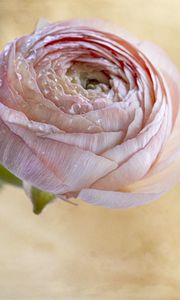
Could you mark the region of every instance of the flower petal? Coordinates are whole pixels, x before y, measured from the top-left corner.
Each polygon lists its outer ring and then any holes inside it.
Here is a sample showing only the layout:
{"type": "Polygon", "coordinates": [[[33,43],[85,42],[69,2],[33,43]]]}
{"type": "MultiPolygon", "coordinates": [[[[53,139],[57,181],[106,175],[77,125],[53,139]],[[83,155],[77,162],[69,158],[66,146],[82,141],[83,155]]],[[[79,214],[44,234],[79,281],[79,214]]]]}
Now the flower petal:
{"type": "Polygon", "coordinates": [[[133,119],[134,112],[129,112],[123,109],[118,105],[120,104],[113,104],[105,108],[98,110],[89,112],[84,114],[84,117],[88,120],[99,126],[105,131],[118,131],[122,130],[122,131],[126,130],[126,129],[133,119]]]}
{"type": "Polygon", "coordinates": [[[121,132],[104,132],[100,133],[90,133],[92,134],[84,133],[48,133],[46,134],[40,133],[39,136],[47,138],[58,141],[81,148],[81,149],[91,151],[96,154],[100,154],[105,151],[113,147],[121,142],[124,136],[125,135],[121,132]]]}
{"type": "Polygon", "coordinates": [[[101,127],[95,124],[89,120],[80,115],[70,115],[63,112],[53,103],[47,99],[44,98],[39,89],[35,81],[34,74],[25,60],[21,57],[21,54],[17,60],[16,49],[16,43],[14,42],[11,46],[7,48],[7,52],[5,57],[0,56],[0,74],[2,77],[3,84],[0,88],[0,93],[1,103],[11,108],[24,112],[27,117],[32,120],[39,122],[46,123],[53,125],[64,131],[71,132],[100,132],[102,131],[101,127]],[[16,69],[16,63],[19,64],[18,71],[17,73],[16,69]],[[5,66],[9,68],[7,72],[5,66]]]}
{"type": "Polygon", "coordinates": [[[166,91],[170,91],[168,95],[167,93],[169,105],[173,106],[172,107],[173,113],[173,120],[175,120],[179,109],[180,103],[180,74],[177,68],[170,59],[164,51],[158,46],[152,43],[147,41],[142,41],[144,42],[139,43],[138,48],[142,51],[161,74],[166,90],[166,91]]]}
{"type": "Polygon", "coordinates": [[[134,138],[133,137],[137,136],[137,135],[140,131],[142,129],[143,121],[143,112],[141,107],[139,107],[135,112],[135,116],[133,121],[132,121],[128,127],[128,129],[125,137],[126,141],[128,139],[134,138]]]}
{"type": "Polygon", "coordinates": [[[101,206],[109,208],[127,208],[140,206],[148,203],[152,201],[153,200],[160,198],[162,194],[160,193],[140,193],[122,192],[106,191],[102,190],[90,189],[84,189],[79,193],[78,198],[79,198],[89,203],[89,204],[101,206]]]}
{"type": "Polygon", "coordinates": [[[47,26],[51,24],[44,18],[40,18],[37,23],[36,27],[36,31],[42,30],[43,29],[47,26]]]}
{"type": "Polygon", "coordinates": [[[141,179],[142,177],[146,175],[148,171],[157,158],[160,152],[164,142],[164,137],[166,133],[167,122],[167,118],[168,112],[167,114],[167,110],[163,121],[161,127],[155,136],[153,136],[150,140],[146,145],[146,146],[136,152],[131,156],[115,170],[110,173],[97,181],[92,187],[94,188],[112,190],[119,190],[120,188],[130,184],[141,179]]]}
{"type": "Polygon", "coordinates": [[[56,194],[79,190],[90,185],[95,181],[111,171],[117,167],[117,164],[105,158],[98,156],[93,153],[81,149],[61,142],[54,141],[50,139],[37,136],[34,131],[27,127],[23,128],[21,125],[22,113],[15,112],[7,108],[2,104],[0,104],[0,138],[1,142],[0,147],[0,160],[2,164],[20,178],[45,191],[52,192],[56,194]]]}

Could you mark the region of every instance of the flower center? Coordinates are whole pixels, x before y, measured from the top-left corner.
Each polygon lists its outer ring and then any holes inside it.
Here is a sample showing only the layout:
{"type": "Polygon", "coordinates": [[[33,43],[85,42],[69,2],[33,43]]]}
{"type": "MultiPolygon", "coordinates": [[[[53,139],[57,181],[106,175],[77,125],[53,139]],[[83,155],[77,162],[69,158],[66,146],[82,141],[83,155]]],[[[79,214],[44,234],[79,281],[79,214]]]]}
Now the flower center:
{"type": "Polygon", "coordinates": [[[90,96],[92,96],[93,90],[96,95],[100,92],[104,93],[106,90],[106,92],[110,89],[110,85],[109,78],[103,71],[94,68],[85,64],[74,64],[67,70],[66,75],[70,80],[71,83],[81,87],[89,93],[90,91],[90,96]]]}
{"type": "Polygon", "coordinates": [[[84,87],[86,90],[91,89],[95,89],[99,83],[100,82],[96,79],[92,79],[94,78],[90,79],[87,79],[84,87]]]}

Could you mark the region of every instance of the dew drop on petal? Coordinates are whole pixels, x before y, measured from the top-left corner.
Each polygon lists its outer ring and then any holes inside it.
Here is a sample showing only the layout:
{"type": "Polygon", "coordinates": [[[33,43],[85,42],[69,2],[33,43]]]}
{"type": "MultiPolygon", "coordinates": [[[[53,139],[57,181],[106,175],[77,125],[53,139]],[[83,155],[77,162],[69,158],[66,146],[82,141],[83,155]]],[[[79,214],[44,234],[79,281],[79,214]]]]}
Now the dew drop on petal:
{"type": "Polygon", "coordinates": [[[95,122],[99,125],[101,124],[101,119],[99,119],[95,122]]]}
{"type": "Polygon", "coordinates": [[[39,127],[38,127],[40,131],[44,131],[44,125],[39,125],[39,127]]]}
{"type": "Polygon", "coordinates": [[[88,126],[88,131],[91,131],[93,129],[93,125],[89,125],[91,126],[88,126]]]}
{"type": "Polygon", "coordinates": [[[22,78],[22,75],[19,73],[17,73],[18,78],[21,82],[22,78]]]}
{"type": "Polygon", "coordinates": [[[32,123],[28,124],[28,128],[31,129],[32,128],[32,124],[30,124],[32,123]]]}
{"type": "Polygon", "coordinates": [[[81,105],[76,103],[72,105],[69,110],[69,113],[73,114],[77,114],[79,111],[81,107],[81,105]]]}

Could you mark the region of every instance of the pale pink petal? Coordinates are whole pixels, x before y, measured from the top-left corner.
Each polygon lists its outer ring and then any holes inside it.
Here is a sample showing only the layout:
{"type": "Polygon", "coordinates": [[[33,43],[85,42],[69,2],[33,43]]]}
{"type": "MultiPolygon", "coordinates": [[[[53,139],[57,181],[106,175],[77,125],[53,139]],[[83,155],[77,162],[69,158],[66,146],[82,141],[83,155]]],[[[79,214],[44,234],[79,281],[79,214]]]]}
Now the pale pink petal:
{"type": "Polygon", "coordinates": [[[162,124],[165,113],[166,107],[165,102],[161,107],[159,112],[154,119],[154,120],[141,130],[141,132],[135,137],[131,139],[129,139],[122,143],[103,153],[102,155],[107,158],[116,161],[119,165],[123,163],[129,159],[135,153],[140,150],[141,150],[146,147],[146,146],[151,140],[158,132],[162,124]]]}
{"type": "Polygon", "coordinates": [[[51,139],[57,141],[65,143],[73,146],[77,146],[82,149],[94,152],[95,154],[99,154],[120,143],[124,137],[123,132],[114,132],[90,133],[92,134],[86,133],[65,133],[54,126],[45,123],[41,123],[32,121],[29,121],[27,117],[23,113],[12,110],[6,110],[7,117],[12,124],[16,124],[18,121],[18,126],[21,126],[23,128],[30,128],[32,133],[33,131],[38,137],[51,139]]]}
{"type": "Polygon", "coordinates": [[[98,19],[83,19],[79,20],[77,19],[73,19],[71,20],[61,22],[62,26],[79,27],[79,26],[93,28],[96,32],[97,30],[101,31],[114,34],[127,41],[137,46],[139,42],[139,40],[134,37],[122,27],[121,28],[117,25],[113,25],[112,23],[98,19]]]}
{"type": "Polygon", "coordinates": [[[114,132],[90,133],[92,134],[84,133],[51,133],[43,134],[43,132],[39,133],[39,134],[43,139],[43,137],[62,142],[71,145],[77,146],[82,149],[86,150],[91,151],[96,154],[100,154],[105,151],[113,147],[121,142],[124,136],[125,135],[121,132],[114,132]]]}
{"type": "Polygon", "coordinates": [[[132,121],[128,127],[127,134],[126,132],[125,140],[130,139],[134,137],[139,133],[142,128],[143,122],[143,113],[142,108],[138,108],[135,112],[135,116],[133,121],[132,121]]]}
{"type": "Polygon", "coordinates": [[[79,193],[78,198],[79,198],[90,204],[95,205],[101,206],[109,208],[127,208],[141,206],[161,197],[162,193],[153,193],[153,191],[150,193],[140,193],[122,192],[108,191],[93,189],[84,189],[79,193]]]}
{"type": "MultiPolygon", "coordinates": [[[[155,165],[154,165],[149,173],[149,177],[150,176],[154,175],[167,168],[169,168],[170,165],[178,160],[180,156],[180,140],[179,136],[180,124],[180,110],[179,113],[176,119],[176,121],[172,132],[167,141],[159,159],[155,165]]],[[[177,168],[180,170],[178,162],[174,165],[176,165],[176,169],[177,168]]],[[[180,179],[180,175],[177,175],[176,177],[179,181],[180,179]]]]}
{"type": "Polygon", "coordinates": [[[162,124],[160,129],[156,135],[152,137],[145,147],[138,151],[134,154],[118,168],[102,178],[97,181],[92,187],[94,188],[112,190],[118,190],[122,187],[126,186],[141,179],[146,175],[150,168],[157,158],[160,151],[163,145],[164,141],[164,137],[166,132],[167,122],[167,113],[166,113],[162,124]]]}
{"type": "Polygon", "coordinates": [[[43,29],[47,26],[51,24],[44,18],[40,18],[37,23],[36,27],[36,31],[42,30],[43,29]]]}
{"type": "Polygon", "coordinates": [[[29,182],[40,188],[50,192],[57,193],[62,190],[65,191],[69,189],[69,187],[63,183],[59,177],[54,170],[47,166],[45,158],[41,155],[40,159],[35,152],[27,146],[21,138],[15,134],[0,120],[0,129],[1,127],[0,134],[0,162],[9,170],[14,174],[20,178],[29,182]]]}
{"type": "Polygon", "coordinates": [[[163,79],[163,82],[165,86],[167,92],[168,100],[169,105],[172,106],[174,121],[176,117],[179,109],[180,103],[180,75],[178,69],[170,59],[166,53],[158,46],[152,43],[147,41],[144,41],[139,44],[138,48],[142,51],[161,74],[163,79]]]}
{"type": "Polygon", "coordinates": [[[133,119],[133,112],[129,112],[123,109],[117,104],[113,104],[103,109],[98,110],[86,113],[84,116],[86,119],[101,127],[104,131],[118,131],[122,130],[122,131],[126,130],[126,129],[133,119]]]}
{"type": "Polygon", "coordinates": [[[180,162],[180,152],[179,155],[174,162],[172,162],[163,169],[156,171],[158,172],[151,173],[151,169],[148,173],[147,176],[143,178],[143,179],[132,184],[128,186],[127,185],[127,189],[134,192],[143,193],[151,193],[152,191],[155,193],[165,193],[169,190],[176,184],[179,179],[180,181],[180,170],[179,166],[180,162]]]}
{"type": "Polygon", "coordinates": [[[180,172],[178,167],[180,160],[180,141],[179,137],[180,115],[180,77],[177,70],[162,50],[150,43],[146,42],[141,43],[125,32],[100,21],[73,20],[49,24],[45,21],[40,21],[35,32],[31,35],[17,39],[8,46],[0,57],[0,162],[16,175],[43,190],[67,196],[76,196],[82,188],[79,196],[86,201],[109,207],[127,207],[140,205],[158,197],[170,188],[180,176],[180,172]],[[104,77],[100,73],[97,78],[101,85],[95,85],[90,92],[79,71],[91,74],[104,72],[104,77]],[[87,70],[79,69],[82,64],[88,66],[87,70]],[[77,69],[70,69],[76,63],[77,69]]]}
{"type": "Polygon", "coordinates": [[[140,49],[149,59],[161,73],[163,80],[164,85],[166,89],[168,103],[169,107],[172,111],[173,125],[174,129],[168,139],[166,146],[164,148],[159,160],[153,167],[150,174],[154,174],[167,167],[174,161],[179,157],[180,141],[179,135],[180,121],[180,76],[179,71],[164,51],[159,47],[149,42],[145,41],[139,44],[140,49]]]}
{"type": "Polygon", "coordinates": [[[22,179],[46,191],[52,192],[56,194],[77,190],[90,186],[94,181],[103,176],[117,167],[117,164],[105,158],[96,155],[90,152],[61,142],[53,141],[51,139],[38,137],[30,128],[24,128],[18,124],[18,117],[21,124],[21,113],[19,116],[17,111],[14,119],[14,112],[0,104],[0,115],[1,125],[0,138],[1,142],[0,147],[0,162],[13,173],[22,179]]]}
{"type": "Polygon", "coordinates": [[[4,62],[3,57],[0,57],[0,63],[2,58],[2,65],[0,71],[0,76],[2,72],[2,86],[0,87],[0,91],[1,103],[3,103],[14,109],[24,112],[30,119],[39,122],[52,124],[62,130],[69,132],[100,132],[102,131],[101,127],[86,119],[80,115],[70,115],[63,112],[52,102],[44,98],[39,89],[33,77],[33,72],[30,71],[29,67],[22,57],[19,62],[20,64],[17,74],[16,72],[15,59],[15,43],[8,48],[6,57],[4,62]],[[3,67],[5,64],[8,58],[8,73],[3,67]],[[19,77],[17,76],[19,73],[19,77]]]}

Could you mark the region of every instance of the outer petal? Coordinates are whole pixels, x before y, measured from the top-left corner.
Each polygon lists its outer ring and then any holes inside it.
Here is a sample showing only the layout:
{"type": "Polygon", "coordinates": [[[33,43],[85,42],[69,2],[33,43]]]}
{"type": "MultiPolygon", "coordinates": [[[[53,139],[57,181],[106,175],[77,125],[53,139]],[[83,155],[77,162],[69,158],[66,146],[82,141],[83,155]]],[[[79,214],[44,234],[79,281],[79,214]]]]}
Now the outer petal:
{"type": "Polygon", "coordinates": [[[135,44],[133,45],[138,45],[139,41],[139,40],[134,37],[128,32],[123,28],[112,24],[107,21],[99,20],[100,19],[82,20],[75,20],[75,19],[68,22],[63,22],[64,24],[68,24],[73,27],[74,26],[80,25],[81,26],[87,26],[96,30],[98,30],[114,34],[118,36],[123,39],[124,39],[130,43],[135,44]]]}
{"type": "Polygon", "coordinates": [[[178,70],[171,60],[161,48],[154,44],[146,41],[139,44],[139,49],[145,54],[158,70],[160,70],[163,80],[164,85],[166,89],[167,95],[168,104],[171,110],[172,110],[173,128],[171,135],[170,135],[161,155],[157,163],[153,167],[150,174],[154,174],[167,167],[180,156],[180,136],[179,132],[180,128],[180,75],[178,70]]]}
{"type": "Polygon", "coordinates": [[[154,200],[159,198],[163,194],[159,193],[137,193],[119,192],[107,191],[92,189],[84,189],[79,193],[78,197],[83,200],[91,204],[105,207],[110,208],[124,208],[135,207],[146,204],[154,200]]]}
{"type": "Polygon", "coordinates": [[[158,174],[165,169],[169,170],[170,168],[171,170],[171,163],[174,168],[173,175],[176,171],[176,179],[180,180],[180,170],[178,161],[180,160],[180,138],[179,134],[180,126],[180,111],[176,119],[175,125],[171,134],[163,150],[159,159],[155,165],[153,166],[148,175],[148,176],[152,176],[156,174],[158,174]]]}
{"type": "Polygon", "coordinates": [[[108,107],[98,110],[89,112],[85,114],[84,115],[86,119],[92,122],[97,126],[100,126],[105,131],[117,131],[124,130],[124,132],[133,119],[135,113],[126,111],[123,109],[117,104],[113,104],[108,107]]]}
{"type": "Polygon", "coordinates": [[[154,162],[155,162],[164,142],[164,136],[166,132],[167,122],[167,112],[166,114],[163,123],[160,129],[156,135],[152,137],[149,143],[142,149],[138,151],[133,155],[118,168],[102,178],[97,181],[92,187],[96,188],[111,190],[118,190],[123,187],[139,180],[147,173],[154,162]]]}
{"type": "Polygon", "coordinates": [[[162,124],[165,113],[166,107],[165,102],[161,107],[160,111],[158,113],[152,122],[147,125],[135,138],[129,139],[124,142],[124,143],[120,144],[109,150],[104,153],[103,152],[103,156],[115,161],[120,165],[121,164],[128,160],[132,155],[139,151],[143,149],[158,132],[162,124]]]}
{"type": "Polygon", "coordinates": [[[58,141],[81,148],[81,149],[90,151],[96,154],[100,154],[105,151],[113,147],[121,142],[124,136],[123,132],[114,132],[90,133],[92,134],[84,133],[49,133],[45,134],[40,132],[38,135],[42,137],[43,137],[58,141]]]}
{"type": "Polygon", "coordinates": [[[178,157],[176,157],[176,160],[167,167],[152,174],[151,169],[150,171],[145,178],[135,183],[128,186],[127,185],[127,190],[130,191],[137,193],[151,193],[153,190],[153,193],[163,193],[163,194],[169,190],[176,184],[178,179],[180,180],[180,170],[179,166],[180,162],[180,152],[178,157]]]}
{"type": "Polygon", "coordinates": [[[174,121],[176,117],[179,109],[180,103],[180,76],[179,72],[177,68],[164,51],[158,46],[150,42],[146,41],[139,43],[138,47],[147,57],[151,62],[160,72],[162,76],[164,85],[165,86],[168,98],[169,105],[173,106],[172,107],[173,113],[173,119],[174,121]]]}
{"type": "Polygon", "coordinates": [[[85,151],[77,147],[65,144],[61,142],[53,141],[47,138],[38,137],[29,127],[24,128],[20,125],[23,114],[9,109],[1,104],[0,107],[0,142],[0,160],[2,164],[20,178],[27,181],[33,185],[38,187],[43,190],[55,193],[55,194],[78,190],[91,185],[94,181],[103,176],[117,167],[117,164],[105,158],[96,155],[88,151],[85,151]]]}
{"type": "Polygon", "coordinates": [[[93,29],[95,32],[98,31],[105,32],[111,35],[111,34],[116,35],[132,44],[136,46],[139,44],[139,40],[134,37],[128,32],[124,29],[112,24],[107,21],[105,21],[98,19],[82,20],[84,19],[71,19],[73,20],[64,21],[60,23],[59,22],[50,24],[47,29],[41,25],[41,21],[40,23],[40,27],[42,27],[37,30],[41,33],[41,37],[45,37],[46,36],[48,31],[48,35],[55,35],[59,29],[64,28],[82,27],[86,29],[87,28],[93,29]]]}
{"type": "Polygon", "coordinates": [[[51,24],[44,18],[40,18],[37,23],[36,28],[36,32],[43,29],[44,28],[49,25],[51,24]]]}
{"type": "Polygon", "coordinates": [[[133,121],[132,121],[128,127],[128,128],[125,139],[130,139],[134,137],[139,133],[142,128],[143,122],[143,111],[141,107],[139,107],[135,112],[135,116],[133,121]]]}

